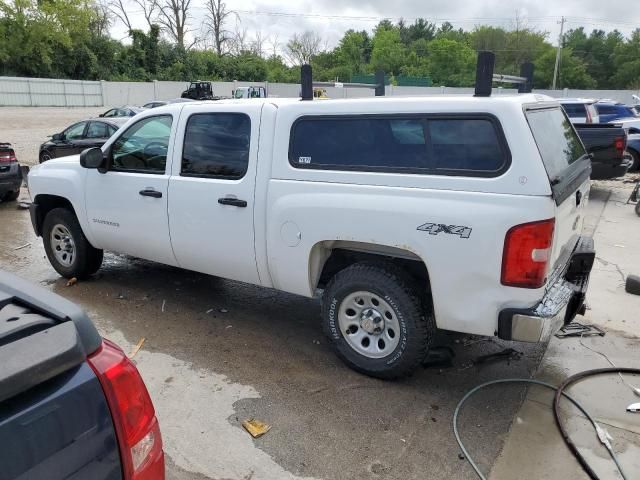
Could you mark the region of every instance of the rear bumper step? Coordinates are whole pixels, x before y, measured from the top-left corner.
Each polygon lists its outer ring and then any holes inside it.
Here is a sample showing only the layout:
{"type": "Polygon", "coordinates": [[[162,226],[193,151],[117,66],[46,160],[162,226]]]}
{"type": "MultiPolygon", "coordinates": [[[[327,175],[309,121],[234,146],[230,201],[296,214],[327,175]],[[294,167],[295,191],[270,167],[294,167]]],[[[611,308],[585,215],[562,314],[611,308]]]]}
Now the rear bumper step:
{"type": "Polygon", "coordinates": [[[529,342],[539,342],[548,340],[550,336],[565,324],[570,323],[577,314],[583,315],[585,311],[585,298],[590,274],[595,258],[593,238],[582,236],[579,240],[563,273],[547,290],[541,302],[534,307],[525,309],[509,308],[501,311],[498,320],[498,337],[502,339],[529,342]]]}

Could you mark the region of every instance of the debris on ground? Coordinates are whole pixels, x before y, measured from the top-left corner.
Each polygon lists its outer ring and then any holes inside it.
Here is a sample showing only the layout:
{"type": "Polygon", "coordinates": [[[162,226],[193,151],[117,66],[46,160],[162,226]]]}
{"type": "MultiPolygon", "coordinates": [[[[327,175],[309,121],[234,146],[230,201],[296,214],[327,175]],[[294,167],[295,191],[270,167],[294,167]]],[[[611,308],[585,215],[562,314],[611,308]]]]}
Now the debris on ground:
{"type": "Polygon", "coordinates": [[[33,244],[30,242],[28,242],[24,244],[13,249],[16,250],[20,250],[27,247],[31,246],[33,244]]]}
{"type": "Polygon", "coordinates": [[[507,348],[497,352],[480,356],[475,360],[474,364],[482,364],[491,362],[496,361],[504,360],[508,361],[515,360],[520,360],[523,354],[522,353],[512,348],[507,348]]]}
{"type": "Polygon", "coordinates": [[[627,409],[628,412],[636,413],[640,413],[640,403],[635,403],[628,406],[627,409]]]}
{"type": "Polygon", "coordinates": [[[30,202],[20,201],[17,204],[17,208],[20,209],[29,209],[29,208],[31,204],[30,202]]]}
{"type": "Polygon", "coordinates": [[[254,438],[259,438],[270,430],[271,426],[265,423],[255,419],[250,419],[242,422],[243,428],[254,438]]]}
{"type": "Polygon", "coordinates": [[[224,308],[222,308],[218,310],[220,311],[218,312],[223,313],[228,313],[228,310],[224,308]]]}
{"type": "Polygon", "coordinates": [[[210,314],[213,310],[214,309],[208,309],[206,312],[206,314],[210,314]]]}
{"type": "Polygon", "coordinates": [[[636,295],[640,295],[640,276],[636,275],[628,275],[625,282],[625,292],[636,295]]]}
{"type": "Polygon", "coordinates": [[[144,338],[146,337],[141,337],[137,344],[134,347],[129,355],[129,357],[130,359],[134,357],[138,352],[144,344],[146,339],[144,338]]]}
{"type": "Polygon", "coordinates": [[[593,325],[589,325],[583,324],[575,321],[563,326],[555,336],[560,339],[572,337],[576,337],[605,336],[605,332],[597,326],[593,325]]]}
{"type": "Polygon", "coordinates": [[[163,300],[162,306],[161,308],[161,312],[163,312],[164,314],[166,304],[166,300],[163,300]]]}
{"type": "Polygon", "coordinates": [[[76,277],[73,277],[67,281],[66,286],[69,287],[70,287],[76,284],[78,280],[77,279],[76,277]]]}

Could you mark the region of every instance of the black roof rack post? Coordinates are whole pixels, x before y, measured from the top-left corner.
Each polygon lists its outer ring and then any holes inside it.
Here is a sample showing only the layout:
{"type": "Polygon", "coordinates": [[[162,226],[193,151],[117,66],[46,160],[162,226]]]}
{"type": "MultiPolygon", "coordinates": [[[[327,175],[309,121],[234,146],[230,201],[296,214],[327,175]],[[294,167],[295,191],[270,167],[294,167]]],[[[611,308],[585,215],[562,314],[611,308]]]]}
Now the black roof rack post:
{"type": "Polygon", "coordinates": [[[476,73],[475,90],[475,97],[487,97],[491,96],[492,89],[493,75],[495,63],[495,55],[493,52],[485,51],[478,52],[476,73]]]}
{"type": "Polygon", "coordinates": [[[312,71],[312,67],[308,64],[303,64],[301,67],[301,100],[313,100],[313,88],[312,71]]]}
{"type": "Polygon", "coordinates": [[[376,85],[375,90],[375,96],[385,96],[385,72],[382,70],[377,70],[375,73],[375,81],[376,85]]]}
{"type": "Polygon", "coordinates": [[[519,84],[518,89],[518,93],[532,93],[533,83],[534,64],[530,62],[526,62],[521,65],[520,76],[525,78],[526,82],[519,84]]]}

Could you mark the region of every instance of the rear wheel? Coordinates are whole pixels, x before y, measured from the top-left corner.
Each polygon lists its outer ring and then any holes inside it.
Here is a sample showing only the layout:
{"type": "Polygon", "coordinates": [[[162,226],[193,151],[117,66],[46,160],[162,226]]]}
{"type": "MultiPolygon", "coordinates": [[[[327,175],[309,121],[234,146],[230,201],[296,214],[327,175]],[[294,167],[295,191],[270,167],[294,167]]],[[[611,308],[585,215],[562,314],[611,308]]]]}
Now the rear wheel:
{"type": "Polygon", "coordinates": [[[20,194],[20,189],[15,190],[17,191],[13,191],[7,192],[4,196],[4,201],[14,201],[18,199],[20,194]]]}
{"type": "Polygon", "coordinates": [[[47,214],[43,223],[42,234],[46,254],[51,264],[58,273],[64,277],[69,278],[75,277],[84,278],[96,272],[101,266],[103,254],[102,250],[94,248],[87,240],[74,213],[66,208],[57,208],[52,210],[47,214]]]}
{"type": "Polygon", "coordinates": [[[434,319],[421,294],[417,291],[411,278],[393,265],[358,263],[343,270],[334,276],[324,292],[322,314],[325,332],[331,341],[338,356],[350,367],[362,373],[379,378],[391,379],[409,375],[425,358],[436,332],[434,319]]]}

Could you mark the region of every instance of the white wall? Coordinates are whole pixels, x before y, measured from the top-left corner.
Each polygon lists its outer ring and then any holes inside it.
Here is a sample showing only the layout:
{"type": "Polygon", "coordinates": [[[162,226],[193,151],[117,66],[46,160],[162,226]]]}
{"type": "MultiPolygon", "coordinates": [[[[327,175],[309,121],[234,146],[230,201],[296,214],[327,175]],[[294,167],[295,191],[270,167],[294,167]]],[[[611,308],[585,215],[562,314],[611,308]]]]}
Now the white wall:
{"type": "Polygon", "coordinates": [[[0,77],[0,106],[100,106],[104,104],[101,83],[97,81],[85,81],[14,77],[0,77]]]}
{"type": "MultiPolygon", "coordinates": [[[[140,105],[155,100],[166,100],[179,97],[188,86],[188,82],[159,81],[147,82],[123,82],[87,81],[9,77],[0,77],[0,106],[103,106],[140,105]]],[[[260,82],[235,82],[212,82],[214,94],[219,96],[230,97],[234,89],[240,86],[261,85],[266,87],[270,97],[299,97],[301,85],[260,82]]],[[[640,95],[640,91],[617,90],[566,90],[535,90],[535,92],[558,98],[565,97],[607,98],[631,104],[635,104],[632,94],[640,95]]],[[[386,87],[386,95],[401,95],[408,96],[454,94],[473,95],[473,88],[435,87],[403,87],[390,85],[386,87]]],[[[374,96],[374,89],[325,87],[330,98],[352,98],[374,96]]],[[[514,89],[499,88],[493,90],[494,95],[517,93],[514,89]]]]}

